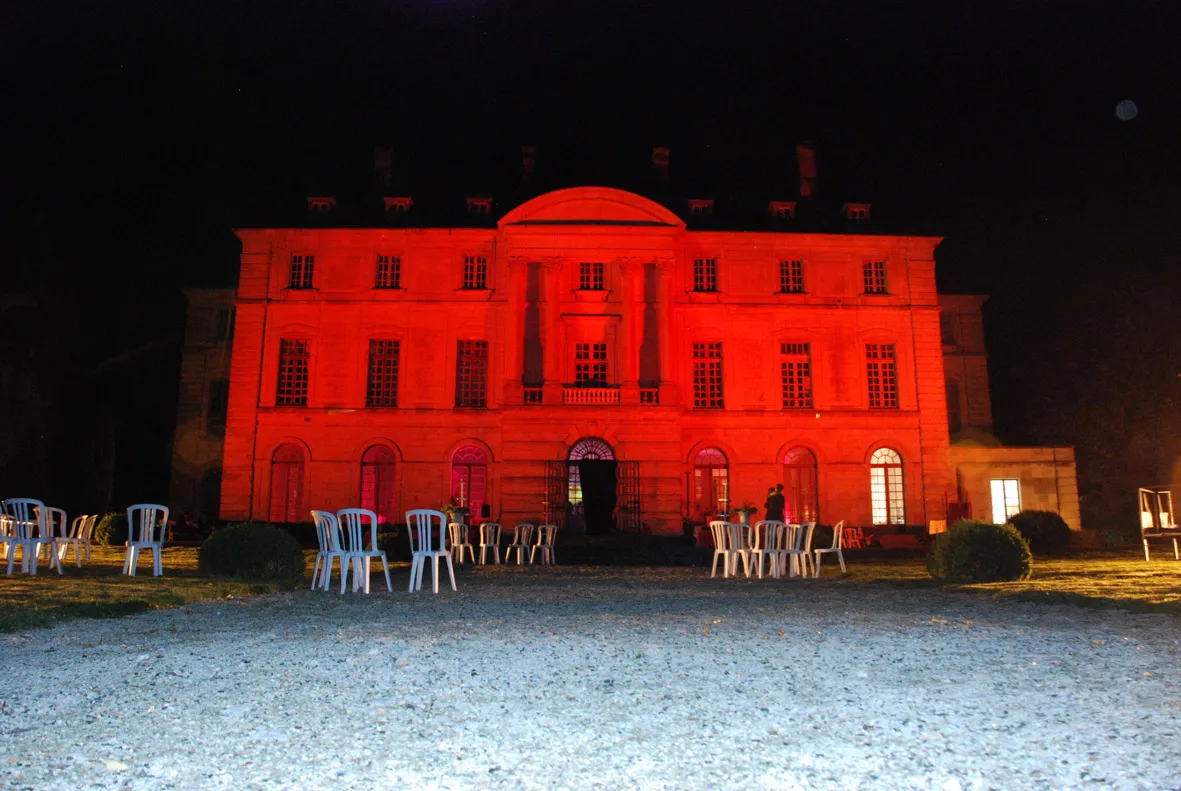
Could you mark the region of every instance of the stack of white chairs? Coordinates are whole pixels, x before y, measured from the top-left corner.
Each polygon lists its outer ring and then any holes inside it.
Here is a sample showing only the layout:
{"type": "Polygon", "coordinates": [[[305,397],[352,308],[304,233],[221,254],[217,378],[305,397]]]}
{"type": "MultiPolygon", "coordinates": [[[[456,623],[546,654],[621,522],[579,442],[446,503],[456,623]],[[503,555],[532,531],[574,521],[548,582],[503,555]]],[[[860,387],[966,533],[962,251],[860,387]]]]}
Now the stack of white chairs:
{"type": "Polygon", "coordinates": [[[311,510],[317,533],[318,549],[315,561],[311,589],[320,588],[327,591],[331,580],[333,561],[339,561],[341,577],[341,593],[344,594],[347,559],[341,540],[340,529],[336,515],[329,511],[311,510]]]}
{"type": "Polygon", "coordinates": [[[485,564],[486,553],[489,549],[493,552],[495,564],[499,565],[501,561],[499,547],[501,536],[501,525],[493,522],[484,522],[479,525],[479,561],[481,565],[485,564]]]}
{"type": "Polygon", "coordinates": [[[555,560],[554,548],[558,527],[553,524],[543,524],[538,527],[537,540],[530,553],[530,564],[534,563],[537,551],[541,550],[541,565],[553,565],[555,560]]]}
{"type": "Polygon", "coordinates": [[[449,522],[448,527],[449,541],[452,554],[459,564],[463,566],[464,558],[464,550],[466,549],[473,563],[475,563],[474,547],[469,540],[469,527],[466,523],[458,522],[449,522]]]}
{"type": "MultiPolygon", "coordinates": [[[[5,516],[9,517],[12,533],[2,537],[8,552],[7,574],[12,574],[17,549],[22,550],[21,570],[32,575],[37,573],[39,549],[45,542],[52,546],[52,537],[46,535],[46,512],[44,503],[38,500],[29,498],[9,498],[0,503],[5,516]]],[[[51,564],[62,574],[60,566],[51,552],[51,564]]]]}
{"type": "Polygon", "coordinates": [[[451,555],[446,546],[446,531],[447,517],[443,512],[427,509],[416,509],[407,512],[407,526],[415,535],[412,544],[414,551],[411,568],[409,592],[421,591],[423,571],[429,559],[433,565],[432,592],[438,594],[439,570],[439,561],[444,559],[449,574],[452,590],[457,591],[451,555]]]}
{"type": "Polygon", "coordinates": [[[512,541],[506,551],[505,561],[507,563],[512,554],[513,550],[517,549],[517,565],[522,565],[522,559],[525,554],[531,552],[532,546],[532,538],[535,527],[532,523],[520,523],[515,526],[512,541]]]}
{"type": "MultiPolygon", "coordinates": [[[[764,579],[764,560],[768,561],[771,574],[777,580],[780,576],[781,557],[783,549],[785,527],[782,521],[775,520],[759,520],[753,527],[751,532],[750,551],[751,561],[754,565],[759,579],[764,579]]],[[[747,577],[751,576],[749,566],[747,570],[747,577]]]]}
{"type": "Polygon", "coordinates": [[[812,521],[801,524],[802,536],[800,543],[800,548],[802,553],[799,559],[801,563],[800,573],[805,577],[809,576],[809,570],[810,566],[814,566],[814,559],[812,545],[816,522],[812,521]]]}
{"type": "Polygon", "coordinates": [[[378,548],[377,543],[378,516],[374,511],[360,508],[347,508],[338,511],[336,515],[340,530],[344,537],[345,564],[342,571],[342,593],[346,582],[349,566],[353,566],[353,591],[363,588],[365,594],[370,594],[370,567],[372,558],[378,558],[382,563],[388,592],[392,590],[392,586],[386,553],[378,548]],[[368,521],[370,542],[367,549],[365,545],[365,525],[368,521]]]}
{"type": "Polygon", "coordinates": [[[76,566],[81,568],[81,548],[85,547],[85,557],[88,562],[91,558],[91,538],[98,518],[97,514],[77,516],[71,524],[68,534],[59,540],[59,566],[66,558],[71,547],[74,551],[76,566]]]}
{"type": "Polygon", "coordinates": [[[842,520],[833,527],[833,539],[831,547],[818,549],[813,550],[814,554],[814,576],[819,578],[821,557],[824,554],[836,554],[843,574],[846,570],[845,562],[843,558],[842,545],[844,530],[844,521],[842,520]]]}
{"type": "Polygon", "coordinates": [[[123,572],[131,576],[135,576],[139,553],[145,549],[152,552],[153,560],[153,576],[162,576],[162,546],[166,536],[169,510],[166,506],[155,504],[135,504],[127,508],[128,540],[123,572]]]}

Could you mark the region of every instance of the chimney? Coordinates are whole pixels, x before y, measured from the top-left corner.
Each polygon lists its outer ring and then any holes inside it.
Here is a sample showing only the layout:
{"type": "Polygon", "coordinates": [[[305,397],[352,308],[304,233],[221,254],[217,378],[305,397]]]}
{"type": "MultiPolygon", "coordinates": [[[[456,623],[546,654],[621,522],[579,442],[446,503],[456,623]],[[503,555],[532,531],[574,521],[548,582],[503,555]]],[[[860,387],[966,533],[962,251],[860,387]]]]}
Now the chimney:
{"type": "Polygon", "coordinates": [[[527,181],[533,178],[536,158],[536,147],[527,145],[521,147],[522,163],[522,179],[527,181]]]}
{"type": "Polygon", "coordinates": [[[669,176],[670,154],[670,149],[666,147],[654,147],[652,150],[652,163],[657,174],[662,181],[667,181],[669,176]]]}
{"type": "Polygon", "coordinates": [[[389,189],[391,182],[392,149],[387,147],[376,147],[374,154],[374,186],[377,191],[384,194],[389,189]]]}
{"type": "Polygon", "coordinates": [[[813,145],[805,143],[797,146],[796,150],[800,182],[800,197],[810,197],[815,193],[817,177],[815,158],[815,149],[813,145]]]}

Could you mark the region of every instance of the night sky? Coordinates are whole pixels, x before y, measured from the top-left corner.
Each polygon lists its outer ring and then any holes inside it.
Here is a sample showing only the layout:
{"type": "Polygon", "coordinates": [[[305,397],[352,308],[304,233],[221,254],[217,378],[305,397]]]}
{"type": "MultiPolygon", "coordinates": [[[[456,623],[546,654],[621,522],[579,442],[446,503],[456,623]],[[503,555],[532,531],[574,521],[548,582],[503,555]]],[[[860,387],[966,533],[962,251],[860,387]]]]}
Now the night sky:
{"type": "Polygon", "coordinates": [[[0,7],[0,58],[6,119],[0,126],[9,220],[6,275],[11,294],[31,295],[40,308],[35,323],[6,321],[5,355],[29,347],[53,397],[53,456],[72,455],[104,420],[121,450],[114,497],[164,497],[185,285],[232,285],[238,258],[231,227],[258,225],[284,196],[334,193],[355,178],[367,179],[375,144],[394,147],[394,168],[417,186],[471,194],[530,143],[559,182],[625,185],[657,144],[672,148],[672,175],[691,171],[724,191],[755,189],[790,164],[798,141],[817,145],[820,189],[833,198],[873,202],[875,216],[901,219],[947,238],[938,252],[940,290],[985,293],[997,434],[1009,443],[1078,445],[1085,520],[1113,521],[1134,510],[1134,485],[1163,482],[1181,449],[1181,313],[1174,304],[1181,287],[1181,26],[1174,2],[942,2],[908,4],[905,14],[883,2],[739,3],[416,0],[397,2],[66,3],[43,0],[0,7]],[[1115,114],[1124,99],[1139,109],[1129,121],[1115,114]]]}

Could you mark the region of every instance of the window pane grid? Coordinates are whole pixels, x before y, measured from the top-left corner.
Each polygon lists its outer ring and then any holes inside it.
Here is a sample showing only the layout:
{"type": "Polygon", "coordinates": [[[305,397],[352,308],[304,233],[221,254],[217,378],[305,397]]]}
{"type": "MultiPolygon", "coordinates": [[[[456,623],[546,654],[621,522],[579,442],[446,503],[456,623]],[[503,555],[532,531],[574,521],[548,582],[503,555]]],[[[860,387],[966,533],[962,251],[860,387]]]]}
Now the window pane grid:
{"type": "Polygon", "coordinates": [[[694,259],[694,280],[693,290],[697,292],[717,292],[717,261],[713,258],[694,259]]]}
{"type": "Polygon", "coordinates": [[[292,255],[289,283],[289,287],[293,289],[309,289],[313,287],[314,267],[314,255],[292,255]]]}
{"type": "Polygon", "coordinates": [[[465,256],[463,285],[463,289],[487,289],[487,260],[485,256],[465,256]]]}
{"type": "Polygon", "coordinates": [[[369,351],[369,367],[366,402],[367,406],[376,406],[393,407],[397,406],[397,392],[400,356],[400,341],[371,339],[369,351]]]}
{"type": "Polygon", "coordinates": [[[580,262],[579,269],[579,289],[586,291],[600,291],[605,289],[605,270],[604,263],[600,262],[580,262]]]}
{"type": "Polygon", "coordinates": [[[898,389],[894,344],[868,344],[866,347],[869,408],[898,408],[898,389]]]}
{"type": "Polygon", "coordinates": [[[1018,479],[994,479],[990,481],[993,516],[993,522],[999,524],[1006,522],[1021,511],[1020,500],[1020,484],[1018,479]]]}
{"type": "Polygon", "coordinates": [[[812,400],[809,343],[782,343],[781,348],[781,356],[782,400],[783,408],[812,408],[812,400]]]}
{"type": "Polygon", "coordinates": [[[487,381],[487,341],[458,341],[455,407],[463,407],[482,408],[486,406],[487,381]]]}
{"type": "Polygon", "coordinates": [[[873,261],[863,263],[864,292],[868,294],[884,294],[888,293],[886,274],[886,265],[885,261],[873,261]]]}
{"type": "Polygon", "coordinates": [[[693,343],[693,374],[694,408],[724,408],[722,365],[722,343],[693,343]]]}
{"type": "Polygon", "coordinates": [[[280,343],[280,355],[276,402],[277,406],[305,406],[307,402],[309,361],[308,342],[304,340],[282,339],[280,343]]]}
{"type": "Polygon", "coordinates": [[[375,287],[387,289],[400,289],[401,256],[383,255],[377,255],[377,269],[375,287]]]}
{"type": "Polygon", "coordinates": [[[587,386],[595,385],[600,386],[606,385],[608,377],[607,348],[607,343],[576,343],[575,348],[575,384],[587,386]]]}
{"type": "Polygon", "coordinates": [[[871,501],[872,519],[874,524],[905,524],[905,499],[901,459],[896,453],[888,449],[881,449],[875,453],[871,463],[871,501]]]}
{"type": "Polygon", "coordinates": [[[803,260],[785,260],[780,262],[780,291],[784,293],[804,293],[803,266],[803,260]]]}

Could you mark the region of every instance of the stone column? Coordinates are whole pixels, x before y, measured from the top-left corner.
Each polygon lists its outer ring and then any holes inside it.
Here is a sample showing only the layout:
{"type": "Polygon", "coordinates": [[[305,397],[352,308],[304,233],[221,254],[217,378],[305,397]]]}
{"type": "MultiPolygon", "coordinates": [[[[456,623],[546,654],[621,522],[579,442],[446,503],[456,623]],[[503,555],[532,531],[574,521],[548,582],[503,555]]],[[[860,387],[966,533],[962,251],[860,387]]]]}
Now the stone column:
{"type": "Polygon", "coordinates": [[[621,387],[620,398],[623,405],[639,405],[639,352],[643,334],[642,316],[643,298],[643,265],[639,258],[621,257],[618,261],[622,288],[621,315],[619,341],[615,350],[618,362],[618,380],[621,387]]]}
{"type": "Polygon", "coordinates": [[[561,283],[563,272],[563,258],[555,256],[549,256],[544,259],[544,323],[542,336],[544,385],[543,390],[543,403],[549,405],[561,405],[563,396],[562,387],[562,356],[565,352],[561,329],[561,283]]]}
{"type": "Polygon", "coordinates": [[[508,286],[506,334],[505,342],[507,346],[505,355],[506,365],[503,403],[508,406],[520,406],[523,402],[523,386],[522,382],[523,368],[524,320],[527,270],[527,259],[522,256],[510,256],[508,260],[508,286]]]}
{"type": "Polygon", "coordinates": [[[675,258],[663,258],[656,261],[658,276],[657,316],[659,329],[660,391],[660,405],[680,404],[680,388],[674,380],[673,367],[674,355],[678,352],[673,339],[674,303],[674,268],[675,258]]]}

